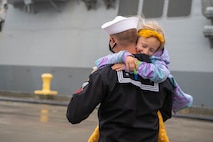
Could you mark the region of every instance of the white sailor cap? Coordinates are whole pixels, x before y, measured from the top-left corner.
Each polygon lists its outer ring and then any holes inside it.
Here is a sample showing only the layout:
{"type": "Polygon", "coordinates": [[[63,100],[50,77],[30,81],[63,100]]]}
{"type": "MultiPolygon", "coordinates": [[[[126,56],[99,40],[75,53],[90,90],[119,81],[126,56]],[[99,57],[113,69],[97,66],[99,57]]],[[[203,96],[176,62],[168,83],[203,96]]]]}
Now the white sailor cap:
{"type": "Polygon", "coordinates": [[[118,16],[113,20],[108,22],[102,25],[101,28],[104,30],[110,35],[118,33],[131,29],[137,29],[139,20],[139,18],[135,17],[128,17],[118,16]]]}

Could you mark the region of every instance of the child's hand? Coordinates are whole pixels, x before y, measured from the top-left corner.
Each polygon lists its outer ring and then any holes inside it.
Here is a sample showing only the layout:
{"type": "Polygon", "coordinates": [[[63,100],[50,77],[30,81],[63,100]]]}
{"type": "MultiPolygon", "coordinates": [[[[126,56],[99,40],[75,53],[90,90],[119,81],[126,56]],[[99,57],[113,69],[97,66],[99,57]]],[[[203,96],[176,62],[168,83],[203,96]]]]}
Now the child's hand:
{"type": "Polygon", "coordinates": [[[126,70],[125,69],[125,64],[121,63],[119,64],[114,64],[111,68],[116,71],[126,70]]]}
{"type": "Polygon", "coordinates": [[[138,63],[137,65],[138,60],[135,58],[131,56],[127,56],[126,59],[125,66],[126,64],[126,70],[129,71],[134,71],[134,69],[138,70],[138,63]]]}
{"type": "MultiPolygon", "coordinates": [[[[92,67],[93,70],[92,70],[91,74],[98,70],[98,68],[96,67],[92,67]]],[[[86,80],[89,81],[89,78],[86,80]]]]}
{"type": "Polygon", "coordinates": [[[95,72],[95,71],[99,69],[96,67],[92,67],[93,70],[92,70],[91,74],[95,72]]]}

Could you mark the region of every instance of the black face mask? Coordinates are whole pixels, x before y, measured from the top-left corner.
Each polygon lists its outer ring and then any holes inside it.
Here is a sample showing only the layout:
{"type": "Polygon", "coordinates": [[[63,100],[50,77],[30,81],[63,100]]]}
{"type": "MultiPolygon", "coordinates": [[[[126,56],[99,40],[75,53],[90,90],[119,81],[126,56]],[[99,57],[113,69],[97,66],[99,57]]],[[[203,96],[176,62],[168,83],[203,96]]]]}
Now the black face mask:
{"type": "Polygon", "coordinates": [[[111,47],[109,43],[109,51],[112,51],[110,52],[115,53],[113,50],[117,44],[115,42],[112,48],[111,47]]]}

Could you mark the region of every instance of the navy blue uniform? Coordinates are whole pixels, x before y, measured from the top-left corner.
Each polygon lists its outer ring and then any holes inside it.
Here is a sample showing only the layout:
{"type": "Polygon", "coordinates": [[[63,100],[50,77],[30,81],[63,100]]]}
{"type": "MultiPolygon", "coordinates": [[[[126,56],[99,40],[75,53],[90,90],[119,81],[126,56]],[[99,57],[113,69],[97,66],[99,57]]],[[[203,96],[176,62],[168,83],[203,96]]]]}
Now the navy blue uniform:
{"type": "Polygon", "coordinates": [[[133,74],[123,71],[117,72],[111,69],[111,66],[107,66],[103,68],[98,70],[89,76],[89,81],[84,83],[81,89],[74,93],[68,106],[67,111],[67,119],[73,124],[79,123],[86,118],[91,114],[98,104],[100,104],[98,112],[100,133],[99,142],[157,142],[159,125],[159,119],[158,121],[157,111],[160,110],[163,116],[164,120],[171,118],[172,98],[173,93],[173,89],[168,79],[160,84],[152,82],[149,80],[142,79],[139,75],[137,79],[136,79],[133,74]]]}

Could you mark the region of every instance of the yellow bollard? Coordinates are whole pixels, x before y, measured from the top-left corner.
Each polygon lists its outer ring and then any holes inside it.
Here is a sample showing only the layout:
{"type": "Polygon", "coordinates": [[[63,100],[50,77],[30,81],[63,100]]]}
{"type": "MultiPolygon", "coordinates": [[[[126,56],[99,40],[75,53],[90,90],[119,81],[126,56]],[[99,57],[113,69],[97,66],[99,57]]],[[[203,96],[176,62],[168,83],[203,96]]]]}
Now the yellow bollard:
{"type": "Polygon", "coordinates": [[[50,90],[50,86],[52,78],[52,74],[46,73],[45,73],[41,75],[43,81],[42,90],[36,90],[35,89],[34,94],[45,95],[57,95],[58,93],[59,92],[50,90]]]}

